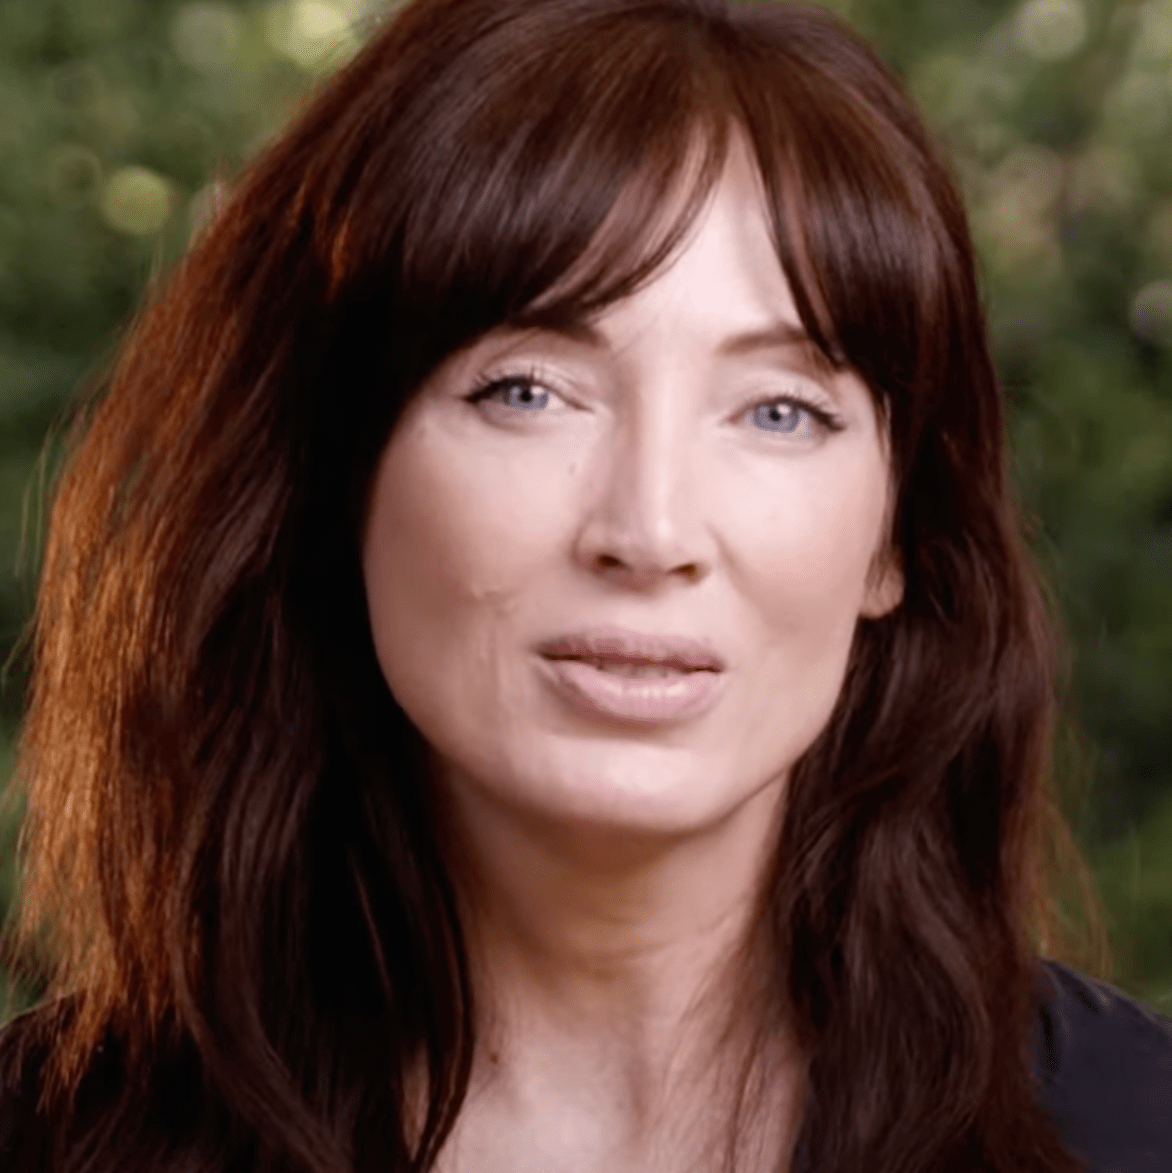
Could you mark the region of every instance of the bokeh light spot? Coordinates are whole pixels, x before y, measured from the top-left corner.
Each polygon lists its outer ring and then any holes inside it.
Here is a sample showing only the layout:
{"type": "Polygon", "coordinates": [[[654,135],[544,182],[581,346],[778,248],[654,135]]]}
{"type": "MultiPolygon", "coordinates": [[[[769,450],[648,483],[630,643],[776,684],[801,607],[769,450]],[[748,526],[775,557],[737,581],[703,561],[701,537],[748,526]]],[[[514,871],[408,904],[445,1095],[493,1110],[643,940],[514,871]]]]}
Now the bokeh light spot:
{"type": "Polygon", "coordinates": [[[1086,18],[1082,5],[1076,0],[1030,0],[1018,11],[1015,27],[1018,42],[1029,55],[1041,60],[1055,60],[1070,56],[1084,43],[1087,31],[1086,18]]]}
{"type": "Polygon", "coordinates": [[[269,4],[266,14],[266,29],[268,41],[274,50],[308,71],[319,72],[328,70],[340,64],[356,50],[357,44],[348,15],[341,7],[326,0],[296,0],[269,4]]]}
{"type": "Polygon", "coordinates": [[[126,166],[115,172],[105,186],[101,201],[102,213],[108,224],[119,231],[133,236],[150,236],[161,230],[170,216],[172,203],[171,189],[166,179],[149,169],[138,166],[126,166]]]}
{"type": "Polygon", "coordinates": [[[208,73],[222,72],[234,64],[240,44],[240,17],[231,7],[222,3],[200,2],[183,5],[177,13],[172,26],[172,42],[179,57],[195,69],[208,73]]]}
{"type": "Polygon", "coordinates": [[[188,219],[192,238],[197,237],[209,228],[226,203],[229,193],[229,188],[222,180],[214,179],[201,188],[191,199],[188,206],[188,219]]]}
{"type": "Polygon", "coordinates": [[[991,174],[984,206],[980,210],[982,219],[1002,257],[1015,266],[1027,266],[1036,272],[1052,270],[1061,262],[1061,254],[1055,218],[1056,206],[1063,190],[1065,167],[1061,156],[1046,146],[1026,143],[1012,150],[991,174]]]}
{"type": "Polygon", "coordinates": [[[1145,285],[1136,295],[1132,303],[1129,319],[1132,328],[1136,334],[1150,342],[1166,346],[1172,345],[1172,280],[1158,280],[1145,285]]]}

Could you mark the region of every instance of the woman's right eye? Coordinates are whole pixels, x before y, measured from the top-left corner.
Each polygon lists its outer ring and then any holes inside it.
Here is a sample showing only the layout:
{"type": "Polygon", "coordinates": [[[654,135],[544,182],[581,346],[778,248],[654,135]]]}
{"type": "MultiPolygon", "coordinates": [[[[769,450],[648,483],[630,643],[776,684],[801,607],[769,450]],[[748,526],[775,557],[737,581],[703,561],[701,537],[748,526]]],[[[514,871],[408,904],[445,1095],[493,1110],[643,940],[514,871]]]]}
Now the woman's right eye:
{"type": "Polygon", "coordinates": [[[508,410],[521,414],[536,414],[548,407],[554,394],[531,377],[511,376],[492,380],[481,385],[467,397],[468,402],[475,404],[489,402],[496,404],[508,410]]]}

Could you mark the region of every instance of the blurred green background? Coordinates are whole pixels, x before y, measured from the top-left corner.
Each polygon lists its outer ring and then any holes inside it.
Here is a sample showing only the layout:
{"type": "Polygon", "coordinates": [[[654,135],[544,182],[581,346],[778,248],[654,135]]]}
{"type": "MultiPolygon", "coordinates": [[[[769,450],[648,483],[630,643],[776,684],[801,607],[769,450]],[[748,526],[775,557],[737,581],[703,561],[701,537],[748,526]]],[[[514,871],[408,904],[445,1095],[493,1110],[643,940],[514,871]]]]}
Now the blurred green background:
{"type": "MultiPolygon", "coordinates": [[[[1104,896],[1116,982],[1172,1013],[1172,0],[840,0],[831,6],[850,17],[904,76],[952,153],[972,211],[997,358],[1012,408],[1015,472],[1037,551],[1067,617],[1072,679],[1058,768],[1063,801],[1104,896]]],[[[239,168],[324,74],[352,53],[385,6],[364,0],[0,0],[0,656],[7,658],[20,638],[32,601],[46,481],[54,452],[45,437],[79,387],[100,373],[148,282],[166,272],[239,168]]],[[[18,660],[10,662],[0,694],[0,773],[8,778],[25,683],[18,660]]],[[[15,899],[12,853],[19,808],[0,819],[0,915],[15,899]]],[[[13,985],[11,1010],[26,1004],[38,991],[13,985]]]]}

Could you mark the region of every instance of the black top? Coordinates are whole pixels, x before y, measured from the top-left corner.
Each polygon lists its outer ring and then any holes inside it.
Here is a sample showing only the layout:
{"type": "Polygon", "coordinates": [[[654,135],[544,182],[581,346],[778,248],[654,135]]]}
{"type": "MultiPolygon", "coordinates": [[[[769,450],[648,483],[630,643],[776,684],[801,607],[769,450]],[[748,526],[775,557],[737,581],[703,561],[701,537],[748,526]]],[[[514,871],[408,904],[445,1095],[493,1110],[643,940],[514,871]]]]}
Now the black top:
{"type": "Polygon", "coordinates": [[[1172,1173],[1172,1021],[1113,989],[1056,963],[1046,963],[1043,974],[1050,991],[1043,994],[1038,1068],[1040,1101],[1058,1127],[1070,1150],[1089,1173],[1172,1173]]]}
{"type": "MultiPolygon", "coordinates": [[[[1046,962],[1042,967],[1041,1011],[1039,1017],[1037,1074],[1040,1102],[1057,1126],[1070,1151],[1088,1173],[1172,1173],[1172,1021],[1108,986],[1079,974],[1058,963],[1046,962]]],[[[18,1170],[39,1173],[41,1162],[34,1154],[43,1153],[53,1125],[38,1117],[36,1069],[44,1052],[28,1039],[29,1014],[0,1030],[0,1171],[18,1170]]],[[[116,1070],[111,1066],[108,1076],[95,1071],[99,1084],[110,1079],[116,1070]]]]}

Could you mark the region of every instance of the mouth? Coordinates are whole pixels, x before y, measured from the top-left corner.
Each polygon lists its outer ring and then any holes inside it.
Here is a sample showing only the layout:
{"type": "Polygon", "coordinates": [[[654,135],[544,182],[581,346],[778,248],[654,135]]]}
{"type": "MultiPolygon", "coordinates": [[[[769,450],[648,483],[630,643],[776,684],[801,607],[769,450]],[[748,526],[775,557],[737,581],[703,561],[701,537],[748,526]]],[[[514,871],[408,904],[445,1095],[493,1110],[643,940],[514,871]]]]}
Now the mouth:
{"type": "Polygon", "coordinates": [[[572,707],[596,717],[644,725],[677,723],[695,718],[712,706],[718,694],[726,664],[711,648],[697,641],[675,636],[663,637],[605,628],[548,641],[537,650],[546,664],[546,675],[556,692],[572,707]]]}
{"type": "Polygon", "coordinates": [[[694,671],[702,671],[706,669],[690,669],[668,663],[628,661],[616,658],[567,656],[569,657],[549,657],[550,659],[582,663],[596,670],[620,677],[645,680],[674,678],[683,673],[694,671]]]}
{"type": "Polygon", "coordinates": [[[636,678],[664,677],[693,672],[722,672],[725,667],[723,660],[709,647],[701,641],[679,636],[657,636],[606,627],[570,635],[546,642],[537,650],[549,661],[579,661],[601,671],[636,678]]]}

